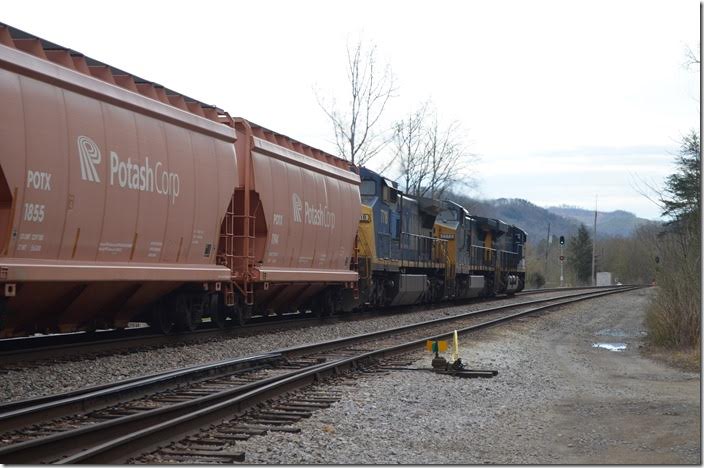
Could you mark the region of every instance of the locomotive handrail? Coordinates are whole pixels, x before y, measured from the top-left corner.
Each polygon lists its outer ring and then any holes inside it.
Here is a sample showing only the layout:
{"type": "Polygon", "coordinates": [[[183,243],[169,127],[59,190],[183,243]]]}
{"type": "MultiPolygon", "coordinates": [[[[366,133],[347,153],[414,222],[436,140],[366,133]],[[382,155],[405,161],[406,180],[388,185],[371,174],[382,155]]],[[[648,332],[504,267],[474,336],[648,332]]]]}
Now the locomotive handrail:
{"type": "Polygon", "coordinates": [[[443,259],[446,255],[448,242],[447,240],[405,232],[400,232],[400,239],[401,263],[402,268],[405,261],[427,264],[438,262],[438,258],[443,259]],[[412,253],[409,259],[404,253],[412,253]]]}
{"type": "Polygon", "coordinates": [[[470,264],[489,267],[498,267],[502,269],[517,269],[520,261],[519,253],[473,245],[470,248],[470,264]]]}

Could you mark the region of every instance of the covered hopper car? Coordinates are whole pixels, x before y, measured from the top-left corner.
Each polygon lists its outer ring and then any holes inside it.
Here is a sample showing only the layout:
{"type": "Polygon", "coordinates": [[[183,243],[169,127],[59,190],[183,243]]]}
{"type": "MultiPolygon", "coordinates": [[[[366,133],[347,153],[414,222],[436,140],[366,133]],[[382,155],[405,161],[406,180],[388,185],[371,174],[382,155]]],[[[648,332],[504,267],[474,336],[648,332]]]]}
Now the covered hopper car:
{"type": "Polygon", "coordinates": [[[382,176],[256,124],[70,50],[0,23],[0,314],[0,337],[126,326],[131,321],[145,321],[162,332],[195,329],[206,316],[218,327],[244,323],[250,316],[303,310],[319,315],[362,308],[400,305],[520,291],[524,282],[523,249],[525,232],[496,220],[471,216],[457,204],[408,196],[382,176]]]}

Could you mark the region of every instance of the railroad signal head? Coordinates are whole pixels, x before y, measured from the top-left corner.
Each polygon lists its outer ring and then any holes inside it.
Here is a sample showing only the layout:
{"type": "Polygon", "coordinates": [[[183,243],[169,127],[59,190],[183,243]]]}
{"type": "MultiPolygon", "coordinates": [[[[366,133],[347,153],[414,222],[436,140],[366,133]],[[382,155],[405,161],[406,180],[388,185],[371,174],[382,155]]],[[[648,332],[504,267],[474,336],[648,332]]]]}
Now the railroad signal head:
{"type": "Polygon", "coordinates": [[[559,241],[560,245],[564,245],[565,243],[565,241],[564,236],[560,236],[559,241]]]}
{"type": "Polygon", "coordinates": [[[562,256],[559,257],[560,261],[564,261],[564,256],[560,255],[562,256]]]}

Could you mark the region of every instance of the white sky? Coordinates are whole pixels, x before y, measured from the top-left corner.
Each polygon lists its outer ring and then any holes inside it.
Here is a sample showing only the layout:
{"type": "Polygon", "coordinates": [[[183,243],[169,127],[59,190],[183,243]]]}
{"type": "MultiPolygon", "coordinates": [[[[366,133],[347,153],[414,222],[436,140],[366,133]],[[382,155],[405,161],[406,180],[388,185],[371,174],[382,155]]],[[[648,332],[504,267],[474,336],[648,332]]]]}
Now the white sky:
{"type": "Polygon", "coordinates": [[[482,1],[302,1],[122,1],[118,2],[72,1],[2,2],[1,21],[197,99],[206,102],[327,151],[334,152],[332,128],[317,104],[313,87],[344,101],[346,42],[361,37],[376,44],[383,59],[390,63],[398,84],[398,95],[389,106],[386,125],[431,98],[443,121],[460,121],[470,150],[481,157],[473,168],[480,184],[473,196],[523,198],[542,206],[568,204],[592,209],[598,193],[600,210],[625,209],[643,217],[658,218],[658,209],[634,189],[640,179],[657,186],[674,170],[673,161],[681,135],[699,126],[699,71],[684,68],[686,46],[698,47],[700,22],[699,3],[693,0],[638,1],[482,1]]]}

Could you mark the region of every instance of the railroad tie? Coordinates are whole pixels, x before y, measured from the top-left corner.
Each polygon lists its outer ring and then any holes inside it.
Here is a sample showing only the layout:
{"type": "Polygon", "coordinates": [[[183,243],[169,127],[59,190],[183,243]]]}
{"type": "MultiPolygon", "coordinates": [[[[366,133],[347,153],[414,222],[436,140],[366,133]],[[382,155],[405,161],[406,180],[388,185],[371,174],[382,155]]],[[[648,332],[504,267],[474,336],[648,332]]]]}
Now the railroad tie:
{"type": "Polygon", "coordinates": [[[282,404],[271,407],[274,409],[281,410],[288,414],[300,416],[304,418],[308,418],[308,417],[312,416],[312,412],[308,411],[304,411],[304,409],[300,406],[293,406],[282,404]]]}
{"type": "Polygon", "coordinates": [[[230,432],[224,431],[216,431],[214,432],[210,432],[205,440],[211,439],[214,441],[226,442],[237,441],[242,441],[250,439],[250,435],[241,433],[230,432]]]}
{"type": "Polygon", "coordinates": [[[209,441],[212,443],[202,443],[199,441],[192,441],[188,440],[187,443],[176,443],[172,448],[178,450],[200,450],[218,452],[224,450],[224,446],[221,442],[217,442],[209,441]]]}
{"type": "Polygon", "coordinates": [[[193,399],[192,397],[184,396],[178,397],[180,396],[174,395],[173,396],[153,398],[151,399],[154,401],[166,403],[178,403],[186,401],[189,401],[193,399]]]}
{"type": "Polygon", "coordinates": [[[128,416],[136,413],[140,411],[130,408],[124,408],[122,409],[115,409],[109,410],[108,414],[115,415],[124,416],[128,416]]]}
{"type": "Polygon", "coordinates": [[[309,360],[306,360],[290,361],[286,364],[289,365],[297,366],[297,368],[301,368],[308,367],[312,365],[319,364],[326,361],[324,360],[326,359],[319,360],[321,359],[313,359],[309,360]]]}
{"type": "Polygon", "coordinates": [[[250,422],[256,425],[275,426],[284,426],[291,423],[296,421],[287,420],[273,419],[267,419],[254,417],[248,422],[250,422]]]}
{"type": "Polygon", "coordinates": [[[299,401],[291,401],[284,404],[282,406],[284,405],[289,407],[305,409],[306,408],[316,408],[314,409],[323,408],[329,408],[331,404],[327,403],[307,402],[301,400],[299,401]]]}
{"type": "Polygon", "coordinates": [[[252,431],[260,431],[263,433],[258,435],[264,435],[267,431],[276,432],[282,432],[297,433],[301,431],[301,429],[297,427],[286,426],[276,427],[269,426],[263,425],[243,424],[231,429],[238,431],[239,433],[242,429],[252,431]]]}
{"type": "Polygon", "coordinates": [[[333,398],[313,397],[306,397],[304,398],[298,398],[295,400],[296,402],[315,403],[334,403],[339,401],[341,399],[337,398],[333,398]]]}
{"type": "Polygon", "coordinates": [[[237,461],[245,461],[245,456],[244,452],[230,452],[206,450],[189,450],[170,449],[166,448],[158,450],[160,454],[183,457],[199,458],[203,457],[208,459],[213,458],[221,458],[232,462],[237,461]]]}
{"type": "Polygon", "coordinates": [[[215,393],[214,391],[208,390],[199,390],[193,389],[195,390],[189,390],[178,393],[181,395],[192,396],[206,396],[215,393]]]}
{"type": "Polygon", "coordinates": [[[295,422],[299,421],[302,417],[297,415],[293,415],[289,413],[285,413],[269,411],[261,411],[252,416],[256,418],[261,417],[267,419],[288,422],[295,422]]]}
{"type": "Polygon", "coordinates": [[[271,433],[272,432],[278,432],[295,433],[299,433],[301,432],[301,428],[297,427],[285,426],[281,426],[279,427],[274,427],[270,428],[271,433]]]}
{"type": "Polygon", "coordinates": [[[236,426],[228,426],[227,430],[229,434],[240,434],[259,435],[263,435],[267,433],[268,429],[259,427],[259,428],[250,427],[242,425],[238,425],[236,426]]]}
{"type": "Polygon", "coordinates": [[[218,384],[212,383],[203,384],[199,385],[198,389],[213,391],[221,391],[229,388],[231,382],[227,381],[229,382],[225,382],[218,384]]]}
{"type": "Polygon", "coordinates": [[[200,446],[213,448],[214,447],[223,447],[223,443],[231,443],[229,442],[223,442],[222,440],[209,438],[205,437],[203,438],[199,438],[196,436],[195,436],[184,439],[183,443],[177,443],[176,445],[177,447],[189,445],[187,446],[200,446]]]}

